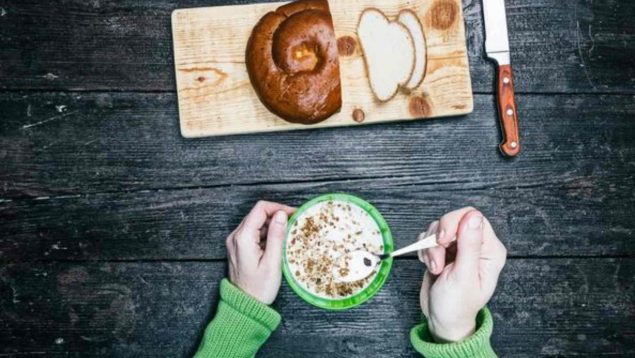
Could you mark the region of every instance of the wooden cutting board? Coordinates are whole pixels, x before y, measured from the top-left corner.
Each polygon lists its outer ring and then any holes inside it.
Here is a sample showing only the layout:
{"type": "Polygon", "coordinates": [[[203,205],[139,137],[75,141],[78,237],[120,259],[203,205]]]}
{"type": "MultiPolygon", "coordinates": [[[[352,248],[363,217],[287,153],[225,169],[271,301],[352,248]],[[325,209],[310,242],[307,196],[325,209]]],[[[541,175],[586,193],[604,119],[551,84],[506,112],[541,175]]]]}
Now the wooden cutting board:
{"type": "Polygon", "coordinates": [[[321,123],[309,126],[288,123],[268,111],[261,103],[251,85],[245,64],[245,48],[253,27],[265,13],[274,10],[284,3],[273,3],[174,10],[172,18],[175,64],[181,133],[185,137],[197,137],[353,125],[466,114],[472,112],[473,104],[461,0],[329,0],[337,39],[348,36],[357,41],[356,29],[360,15],[366,7],[380,8],[392,21],[401,9],[410,9],[416,12],[422,22],[427,42],[427,67],[424,82],[412,93],[400,92],[391,100],[383,104],[376,100],[371,91],[362,54],[358,42],[351,56],[340,55],[340,66],[343,104],[341,111],[321,123]],[[361,109],[365,115],[362,124],[353,120],[353,111],[361,109]]]}

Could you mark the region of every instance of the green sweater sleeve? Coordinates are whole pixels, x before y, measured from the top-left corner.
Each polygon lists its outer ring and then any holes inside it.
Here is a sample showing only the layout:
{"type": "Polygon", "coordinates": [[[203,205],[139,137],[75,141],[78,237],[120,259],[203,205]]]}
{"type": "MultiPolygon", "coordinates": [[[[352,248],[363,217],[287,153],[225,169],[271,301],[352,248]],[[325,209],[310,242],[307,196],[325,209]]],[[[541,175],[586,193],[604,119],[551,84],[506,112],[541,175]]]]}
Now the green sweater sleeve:
{"type": "Polygon", "coordinates": [[[440,344],[434,341],[428,329],[427,320],[421,324],[416,326],[411,330],[410,335],[411,343],[417,351],[427,358],[488,358],[497,357],[490,344],[490,338],[493,328],[493,319],[491,313],[487,308],[483,308],[477,315],[477,328],[475,333],[461,342],[440,344]]]}
{"type": "Polygon", "coordinates": [[[235,358],[253,357],[258,350],[280,323],[281,317],[275,310],[251,297],[230,283],[227,279],[222,279],[220,287],[220,300],[215,317],[206,328],[202,341],[194,357],[198,358],[237,357],[235,358]]]}

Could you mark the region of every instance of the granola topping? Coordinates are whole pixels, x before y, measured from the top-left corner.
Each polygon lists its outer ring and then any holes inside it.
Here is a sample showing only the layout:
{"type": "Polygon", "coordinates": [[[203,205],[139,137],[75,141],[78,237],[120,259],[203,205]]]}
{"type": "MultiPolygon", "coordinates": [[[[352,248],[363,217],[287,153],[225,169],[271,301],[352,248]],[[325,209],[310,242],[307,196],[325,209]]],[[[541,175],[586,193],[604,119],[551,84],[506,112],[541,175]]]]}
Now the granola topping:
{"type": "Polygon", "coordinates": [[[342,255],[359,249],[377,253],[383,253],[383,240],[378,226],[372,217],[361,208],[354,204],[337,200],[333,200],[317,204],[305,211],[295,222],[291,229],[286,248],[286,253],[290,269],[296,279],[307,291],[324,298],[345,298],[356,294],[368,286],[376,276],[377,271],[362,280],[348,283],[336,282],[333,276],[333,266],[337,263],[340,276],[346,276],[349,271],[347,260],[337,260],[342,255]]]}

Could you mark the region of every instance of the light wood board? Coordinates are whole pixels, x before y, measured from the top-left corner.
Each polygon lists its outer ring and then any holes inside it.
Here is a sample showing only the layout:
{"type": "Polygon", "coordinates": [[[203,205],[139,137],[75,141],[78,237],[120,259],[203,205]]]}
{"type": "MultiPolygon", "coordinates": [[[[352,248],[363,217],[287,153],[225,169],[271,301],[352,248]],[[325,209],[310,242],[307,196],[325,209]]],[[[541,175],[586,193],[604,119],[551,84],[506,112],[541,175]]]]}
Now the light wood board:
{"type": "Polygon", "coordinates": [[[382,103],[375,99],[371,91],[362,54],[358,43],[353,55],[340,57],[340,66],[343,104],[340,111],[321,123],[309,126],[288,123],[270,112],[263,106],[251,85],[245,64],[245,48],[253,27],[265,13],[273,10],[285,3],[273,3],[212,7],[174,10],[172,17],[175,65],[181,133],[185,137],[195,137],[341,126],[466,114],[472,111],[473,103],[461,0],[382,0],[330,0],[330,6],[337,38],[349,36],[357,40],[356,29],[360,15],[365,8],[374,7],[383,11],[392,20],[402,8],[416,11],[423,25],[427,43],[427,67],[424,82],[412,93],[399,92],[392,100],[382,103]],[[366,117],[362,123],[354,122],[352,114],[355,109],[362,109],[366,117]]]}

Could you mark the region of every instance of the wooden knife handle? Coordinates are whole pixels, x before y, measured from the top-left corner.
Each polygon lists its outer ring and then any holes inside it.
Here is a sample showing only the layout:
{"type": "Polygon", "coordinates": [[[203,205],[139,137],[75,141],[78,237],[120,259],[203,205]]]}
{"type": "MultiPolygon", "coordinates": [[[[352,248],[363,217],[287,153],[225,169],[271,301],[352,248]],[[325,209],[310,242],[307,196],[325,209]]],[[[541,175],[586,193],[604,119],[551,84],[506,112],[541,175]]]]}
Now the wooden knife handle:
{"type": "Polygon", "coordinates": [[[507,156],[513,157],[519,154],[520,148],[518,120],[517,109],[515,101],[515,96],[513,74],[511,65],[500,65],[498,68],[498,89],[497,96],[499,111],[499,115],[503,137],[503,141],[500,145],[501,152],[507,156]]]}

